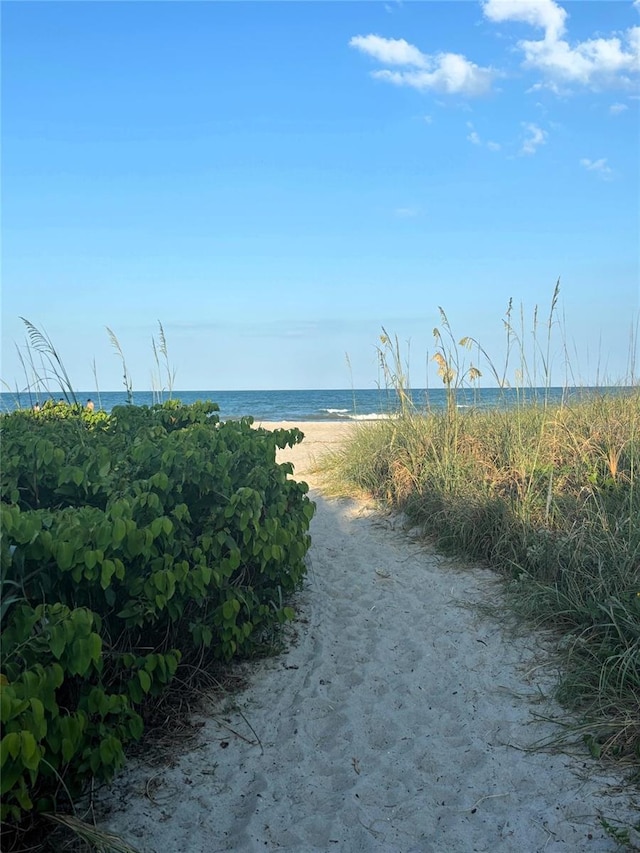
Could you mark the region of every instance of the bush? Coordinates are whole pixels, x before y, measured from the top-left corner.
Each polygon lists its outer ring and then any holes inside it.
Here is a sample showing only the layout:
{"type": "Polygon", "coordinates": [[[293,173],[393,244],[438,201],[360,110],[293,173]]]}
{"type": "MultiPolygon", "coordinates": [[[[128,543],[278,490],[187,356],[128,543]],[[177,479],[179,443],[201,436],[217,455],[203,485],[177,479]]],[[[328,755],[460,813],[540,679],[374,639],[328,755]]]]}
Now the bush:
{"type": "Polygon", "coordinates": [[[150,407],[118,407],[109,416],[63,405],[2,416],[1,547],[2,589],[2,672],[0,676],[1,716],[2,820],[23,821],[26,812],[52,809],[62,794],[75,798],[88,778],[109,779],[124,760],[124,746],[142,735],[145,701],[165,690],[181,662],[194,661],[204,653],[224,661],[253,652],[273,628],[294,615],[283,602],[303,579],[313,509],[305,484],[290,479],[291,465],[276,463],[276,449],[297,444],[304,436],[298,429],[270,431],[252,428],[252,419],[220,423],[213,403],[184,406],[176,401],[150,407]]]}

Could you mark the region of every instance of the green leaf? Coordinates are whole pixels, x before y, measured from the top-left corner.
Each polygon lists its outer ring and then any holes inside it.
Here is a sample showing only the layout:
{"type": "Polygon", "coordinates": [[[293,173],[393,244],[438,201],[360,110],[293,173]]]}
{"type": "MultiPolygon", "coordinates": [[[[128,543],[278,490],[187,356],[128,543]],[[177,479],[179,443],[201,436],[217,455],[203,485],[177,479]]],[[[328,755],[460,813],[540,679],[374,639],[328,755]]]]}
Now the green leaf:
{"type": "Polygon", "coordinates": [[[126,536],[127,529],[125,521],[121,518],[115,518],[113,523],[112,534],[112,543],[114,547],[120,544],[126,536]]]}
{"type": "Polygon", "coordinates": [[[112,764],[114,759],[114,753],[111,741],[111,738],[106,738],[101,741],[99,749],[100,753],[100,757],[103,764],[108,765],[112,764]]]}
{"type": "Polygon", "coordinates": [[[135,714],[129,719],[129,732],[132,738],[138,741],[142,735],[144,727],[142,719],[139,715],[135,714]]]}
{"type": "Polygon", "coordinates": [[[5,763],[8,756],[11,756],[15,760],[20,753],[21,745],[20,733],[16,732],[12,732],[5,735],[0,742],[0,766],[4,766],[5,763]]]}
{"type": "Polygon", "coordinates": [[[96,663],[99,661],[102,653],[102,639],[98,634],[94,632],[87,639],[88,650],[92,661],[96,663]]]}
{"type": "Polygon", "coordinates": [[[24,766],[28,769],[37,770],[40,760],[40,752],[33,734],[27,730],[21,731],[21,755],[24,766]]]}
{"type": "Polygon", "coordinates": [[[142,689],[145,693],[149,693],[151,686],[151,679],[148,673],[143,670],[138,670],[138,676],[142,689]]]}
{"type": "Polygon", "coordinates": [[[105,590],[109,585],[112,577],[116,569],[115,563],[111,560],[104,560],[102,564],[101,575],[101,579],[100,583],[103,590],[105,590]]]}
{"type": "Polygon", "coordinates": [[[12,711],[14,702],[12,701],[13,689],[10,694],[6,687],[4,687],[0,692],[0,722],[5,723],[9,721],[13,715],[12,711]]]}
{"type": "Polygon", "coordinates": [[[167,577],[165,572],[156,572],[152,577],[153,584],[160,593],[166,593],[168,586],[167,577]]]}
{"type": "Polygon", "coordinates": [[[61,686],[64,680],[64,671],[59,663],[55,663],[47,668],[47,680],[51,687],[55,689],[61,686]]]}
{"type": "Polygon", "coordinates": [[[64,630],[57,626],[51,630],[49,645],[52,653],[56,659],[60,659],[66,646],[66,640],[64,630]]]}
{"type": "Polygon", "coordinates": [[[24,787],[24,781],[13,793],[16,799],[20,806],[24,811],[28,811],[32,809],[33,804],[28,794],[26,787],[24,787]]]}
{"type": "Polygon", "coordinates": [[[179,650],[174,652],[170,652],[165,655],[165,658],[168,672],[170,677],[173,677],[177,669],[178,663],[180,658],[180,654],[179,650]]]}
{"type": "Polygon", "coordinates": [[[76,639],[72,644],[68,662],[68,666],[69,672],[82,676],[86,673],[91,663],[91,651],[87,642],[81,639],[76,639]]]}
{"type": "Polygon", "coordinates": [[[63,762],[69,762],[73,756],[75,752],[75,746],[73,741],[70,738],[66,737],[62,739],[62,743],[61,747],[63,762]]]}
{"type": "Polygon", "coordinates": [[[134,703],[139,704],[142,700],[143,696],[140,684],[138,680],[131,679],[128,683],[128,689],[129,695],[134,703]]]}
{"type": "Polygon", "coordinates": [[[73,559],[75,554],[75,550],[72,543],[63,541],[59,543],[57,551],[57,561],[59,568],[63,571],[69,570],[73,564],[73,559]]]}
{"type": "Polygon", "coordinates": [[[33,697],[29,700],[31,705],[32,715],[39,737],[43,737],[46,735],[47,727],[44,714],[44,706],[40,699],[33,697]]]}

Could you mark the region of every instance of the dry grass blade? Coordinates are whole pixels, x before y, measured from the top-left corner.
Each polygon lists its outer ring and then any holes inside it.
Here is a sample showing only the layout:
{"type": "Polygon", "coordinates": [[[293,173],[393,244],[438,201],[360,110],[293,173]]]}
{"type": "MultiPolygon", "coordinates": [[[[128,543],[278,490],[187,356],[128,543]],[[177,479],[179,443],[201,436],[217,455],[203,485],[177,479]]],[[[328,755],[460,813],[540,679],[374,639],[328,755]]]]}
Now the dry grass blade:
{"type": "Polygon", "coordinates": [[[159,332],[159,348],[160,352],[163,357],[167,378],[167,386],[170,400],[172,397],[173,389],[175,381],[175,370],[170,368],[167,342],[163,326],[160,320],[158,320],[159,332]]]}
{"type": "Polygon", "coordinates": [[[33,368],[32,352],[39,352],[43,359],[43,373],[48,374],[44,361],[45,358],[53,374],[45,377],[55,379],[67,401],[76,405],[77,401],[70,378],[59,354],[48,335],[39,329],[30,321],[23,317],[19,317],[27,328],[29,343],[28,347],[31,367],[33,368]]]}
{"type": "Polygon", "coordinates": [[[114,332],[107,326],[106,328],[110,341],[122,363],[123,371],[123,381],[127,394],[127,402],[132,405],[133,402],[133,390],[132,381],[126,364],[126,360],[122,349],[118,339],[114,332]]]}
{"type": "Polygon", "coordinates": [[[45,814],[47,819],[69,830],[75,837],[88,845],[90,849],[96,853],[139,853],[136,849],[128,844],[119,837],[98,829],[97,827],[76,817],[68,815],[45,814]]]}

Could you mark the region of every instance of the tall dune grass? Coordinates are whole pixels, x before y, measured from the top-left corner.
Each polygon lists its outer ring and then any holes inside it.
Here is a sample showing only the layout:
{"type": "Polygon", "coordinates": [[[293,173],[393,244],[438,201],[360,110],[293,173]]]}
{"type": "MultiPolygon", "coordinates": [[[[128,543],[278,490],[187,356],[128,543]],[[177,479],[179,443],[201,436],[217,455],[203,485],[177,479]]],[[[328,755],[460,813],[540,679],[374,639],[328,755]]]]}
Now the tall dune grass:
{"type": "MultiPolygon", "coordinates": [[[[479,364],[465,366],[463,356],[471,347],[488,361],[488,354],[470,337],[456,342],[443,311],[444,330],[435,330],[437,366],[448,393],[448,406],[442,411],[421,410],[408,403],[407,366],[395,363],[401,357],[396,343],[384,331],[380,353],[387,380],[402,376],[399,417],[388,420],[360,424],[347,444],[325,462],[335,485],[363,489],[407,514],[441,550],[487,564],[504,575],[510,599],[518,612],[537,624],[556,628],[565,662],[557,697],[578,716],[571,730],[582,734],[594,754],[629,760],[640,773],[640,387],[632,383],[625,393],[612,394],[605,388],[556,405],[549,401],[549,344],[558,292],[556,287],[542,345],[536,343],[537,367],[525,362],[523,348],[517,348],[521,362],[516,375],[538,382],[542,390],[537,396],[531,391],[515,406],[490,410],[456,408],[456,390],[477,381],[480,375],[479,364]]],[[[506,373],[489,366],[492,376],[505,384],[506,373]]],[[[507,323],[507,334],[520,341],[507,323]]],[[[536,311],[534,333],[539,329],[536,311]]]]}

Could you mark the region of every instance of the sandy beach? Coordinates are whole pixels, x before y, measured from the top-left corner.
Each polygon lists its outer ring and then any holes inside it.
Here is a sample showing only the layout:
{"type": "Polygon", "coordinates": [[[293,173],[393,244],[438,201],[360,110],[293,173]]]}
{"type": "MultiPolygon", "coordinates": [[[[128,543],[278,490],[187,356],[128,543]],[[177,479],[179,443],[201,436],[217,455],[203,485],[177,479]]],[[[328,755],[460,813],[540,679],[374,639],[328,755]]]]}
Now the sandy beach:
{"type": "Polygon", "coordinates": [[[308,481],[318,508],[313,523],[308,577],[295,602],[298,615],[287,650],[278,657],[244,665],[248,688],[202,709],[197,719],[203,724],[195,741],[176,745],[166,766],[133,759],[108,791],[98,794],[100,826],[118,834],[142,853],[217,853],[221,851],[317,851],[425,853],[470,853],[474,851],[593,851],[619,850],[599,824],[599,818],[637,822],[633,791],[616,788],[621,779],[587,756],[528,751],[531,745],[558,732],[552,724],[536,719],[561,712],[549,697],[555,678],[543,635],[515,635],[503,618],[487,615],[480,605],[499,602],[499,589],[493,573],[441,557],[404,528],[400,518],[388,517],[362,501],[325,499],[313,469],[314,460],[353,428],[347,424],[298,424],[307,436],[303,444],[280,455],[295,464],[295,475],[308,481]]]}

